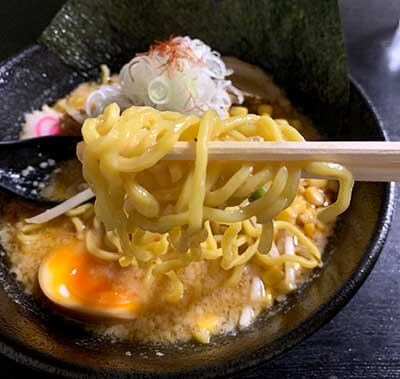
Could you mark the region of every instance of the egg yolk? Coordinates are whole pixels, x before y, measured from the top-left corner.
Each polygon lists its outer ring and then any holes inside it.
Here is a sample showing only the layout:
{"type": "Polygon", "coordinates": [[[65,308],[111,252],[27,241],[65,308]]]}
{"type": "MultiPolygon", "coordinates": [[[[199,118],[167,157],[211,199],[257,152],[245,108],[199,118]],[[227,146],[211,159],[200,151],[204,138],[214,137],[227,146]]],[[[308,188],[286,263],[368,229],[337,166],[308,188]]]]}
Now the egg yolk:
{"type": "Polygon", "coordinates": [[[52,292],[57,294],[56,298],[70,299],[78,302],[85,306],[95,308],[129,308],[129,310],[136,311],[139,306],[139,300],[136,291],[123,285],[119,279],[122,269],[116,263],[102,262],[91,255],[87,252],[82,244],[78,242],[72,243],[55,248],[48,257],[46,261],[46,270],[49,270],[52,280],[51,279],[52,292]]]}

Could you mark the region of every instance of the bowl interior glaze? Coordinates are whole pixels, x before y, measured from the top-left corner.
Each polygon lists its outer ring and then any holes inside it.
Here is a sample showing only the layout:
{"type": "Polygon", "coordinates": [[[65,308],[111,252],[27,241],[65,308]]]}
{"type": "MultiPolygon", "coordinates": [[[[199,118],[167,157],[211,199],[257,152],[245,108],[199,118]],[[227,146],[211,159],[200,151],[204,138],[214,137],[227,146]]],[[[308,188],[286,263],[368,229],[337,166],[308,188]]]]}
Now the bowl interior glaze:
{"type": "MultiPolygon", "coordinates": [[[[170,346],[151,346],[142,344],[110,343],[84,332],[74,324],[54,316],[48,312],[44,313],[32,299],[25,295],[8,272],[6,258],[0,260],[0,352],[22,364],[53,374],[75,377],[95,377],[114,378],[137,377],[209,377],[226,376],[267,361],[287,350],[315,331],[337,313],[351,297],[363,282],[374,265],[387,235],[392,213],[394,188],[391,184],[375,183],[356,183],[350,209],[341,217],[325,258],[326,264],[316,278],[300,292],[290,297],[289,301],[282,311],[260,316],[251,327],[235,335],[217,337],[208,345],[190,343],[170,346]],[[131,352],[131,356],[126,355],[127,350],[131,352]]],[[[7,140],[17,138],[23,113],[51,102],[65,94],[84,79],[62,63],[57,56],[40,46],[33,46],[3,64],[1,69],[0,140],[7,140]]],[[[352,82],[350,113],[347,125],[340,134],[328,136],[333,139],[354,139],[381,140],[385,138],[373,109],[357,84],[352,82]]]]}

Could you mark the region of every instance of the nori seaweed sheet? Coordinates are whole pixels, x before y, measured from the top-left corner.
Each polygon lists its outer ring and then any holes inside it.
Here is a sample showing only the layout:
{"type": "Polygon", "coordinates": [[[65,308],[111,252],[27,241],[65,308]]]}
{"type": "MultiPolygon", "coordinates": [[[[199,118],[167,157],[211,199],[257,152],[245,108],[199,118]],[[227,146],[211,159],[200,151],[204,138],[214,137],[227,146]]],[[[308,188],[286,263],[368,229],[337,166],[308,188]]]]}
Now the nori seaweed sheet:
{"type": "Polygon", "coordinates": [[[347,110],[349,95],[348,72],[337,0],[145,0],[141,1],[119,0],[69,0],[41,36],[40,41],[54,51],[68,64],[82,72],[87,72],[103,63],[109,64],[116,71],[137,52],[146,51],[153,41],[166,39],[171,35],[188,35],[202,40],[225,55],[233,55],[262,67],[272,74],[276,83],[286,90],[293,103],[324,125],[325,132],[340,127],[340,121],[347,110]]]}

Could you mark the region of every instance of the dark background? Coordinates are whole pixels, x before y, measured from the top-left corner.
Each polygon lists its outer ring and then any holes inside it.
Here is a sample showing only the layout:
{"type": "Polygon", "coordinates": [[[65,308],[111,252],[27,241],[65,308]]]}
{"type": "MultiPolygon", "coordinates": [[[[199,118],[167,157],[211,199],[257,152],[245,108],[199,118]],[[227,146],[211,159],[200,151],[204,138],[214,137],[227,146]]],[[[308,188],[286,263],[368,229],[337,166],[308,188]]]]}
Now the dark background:
{"type": "MultiPolygon", "coordinates": [[[[284,356],[265,366],[242,375],[246,379],[264,377],[291,378],[400,378],[400,213],[396,212],[387,243],[377,264],[365,284],[340,314],[313,336],[284,356]]],[[[400,19],[400,0],[341,0],[340,3],[351,75],[360,82],[371,99],[383,124],[391,139],[400,140],[400,73],[391,73],[387,68],[386,52],[400,19]]],[[[0,8],[0,60],[4,59],[26,46],[33,43],[54,14],[62,4],[64,0],[2,0],[0,8]]],[[[41,377],[18,367],[12,362],[0,357],[0,376],[5,378],[30,377],[41,377]]]]}

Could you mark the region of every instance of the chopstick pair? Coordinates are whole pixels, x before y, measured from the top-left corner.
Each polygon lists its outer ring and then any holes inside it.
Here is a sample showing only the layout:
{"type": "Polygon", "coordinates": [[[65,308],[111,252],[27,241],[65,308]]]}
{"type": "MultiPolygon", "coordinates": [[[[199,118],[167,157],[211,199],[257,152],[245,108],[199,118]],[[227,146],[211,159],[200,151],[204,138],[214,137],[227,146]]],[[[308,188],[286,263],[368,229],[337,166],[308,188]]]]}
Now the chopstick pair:
{"type": "MultiPolygon", "coordinates": [[[[355,180],[379,182],[386,181],[400,181],[400,142],[350,141],[343,141],[325,142],[321,141],[297,142],[273,142],[213,141],[208,143],[208,160],[262,161],[281,161],[285,162],[296,161],[322,161],[339,163],[347,167],[353,174],[355,180]]],[[[174,147],[163,159],[170,160],[193,160],[195,156],[196,142],[177,142],[174,147]]]]}

